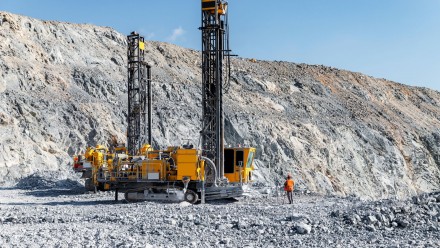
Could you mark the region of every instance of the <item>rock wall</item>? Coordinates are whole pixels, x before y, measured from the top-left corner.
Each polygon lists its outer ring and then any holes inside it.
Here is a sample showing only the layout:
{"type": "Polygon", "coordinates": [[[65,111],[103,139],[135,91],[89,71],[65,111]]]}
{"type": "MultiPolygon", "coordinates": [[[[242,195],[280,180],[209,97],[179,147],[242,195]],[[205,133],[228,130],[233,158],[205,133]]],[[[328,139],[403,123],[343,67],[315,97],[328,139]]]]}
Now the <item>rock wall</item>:
{"type": "MultiPolygon", "coordinates": [[[[440,92],[428,89],[408,86],[360,74],[328,67],[273,61],[259,61],[237,58],[232,61],[233,72],[224,101],[226,134],[226,144],[231,145],[249,145],[258,148],[256,179],[269,184],[280,182],[288,172],[292,172],[299,188],[327,194],[352,195],[370,198],[399,197],[440,189],[440,92]]],[[[125,142],[127,106],[126,87],[126,37],[110,28],[46,21],[0,12],[0,148],[0,183],[9,182],[38,171],[70,171],[71,155],[85,150],[86,146],[107,143],[114,137],[125,142]]],[[[198,145],[201,114],[201,57],[200,52],[150,40],[147,44],[147,60],[153,67],[154,114],[154,145],[161,148],[184,143],[188,139],[198,145]]]]}

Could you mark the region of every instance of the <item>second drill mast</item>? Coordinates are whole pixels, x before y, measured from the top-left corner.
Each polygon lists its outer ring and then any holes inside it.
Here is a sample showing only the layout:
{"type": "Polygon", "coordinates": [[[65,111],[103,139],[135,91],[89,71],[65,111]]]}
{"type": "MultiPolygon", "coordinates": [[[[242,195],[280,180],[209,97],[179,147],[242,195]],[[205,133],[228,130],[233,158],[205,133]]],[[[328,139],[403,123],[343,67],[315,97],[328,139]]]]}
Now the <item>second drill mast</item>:
{"type": "Polygon", "coordinates": [[[203,109],[202,116],[202,128],[201,135],[203,155],[214,161],[217,172],[217,179],[222,179],[224,176],[224,121],[222,103],[224,84],[224,76],[223,63],[225,59],[229,59],[230,53],[228,40],[227,15],[227,2],[220,0],[202,0],[202,25],[200,29],[202,32],[202,105],[203,109]]]}

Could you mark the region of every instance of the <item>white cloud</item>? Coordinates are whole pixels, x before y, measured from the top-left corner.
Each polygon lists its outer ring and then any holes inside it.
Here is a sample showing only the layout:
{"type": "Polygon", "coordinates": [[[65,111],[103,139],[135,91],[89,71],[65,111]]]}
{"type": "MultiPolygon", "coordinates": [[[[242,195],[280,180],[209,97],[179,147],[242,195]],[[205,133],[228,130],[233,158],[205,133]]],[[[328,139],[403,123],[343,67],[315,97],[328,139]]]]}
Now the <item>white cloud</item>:
{"type": "Polygon", "coordinates": [[[145,28],[139,28],[137,29],[139,34],[142,36],[144,36],[146,40],[150,40],[155,37],[155,33],[151,32],[152,33],[147,32],[145,28]]]}
{"type": "Polygon", "coordinates": [[[173,41],[175,41],[186,32],[185,31],[182,27],[177,27],[179,28],[174,29],[171,36],[168,39],[168,40],[173,41]]]}
{"type": "Polygon", "coordinates": [[[155,38],[155,33],[151,33],[147,34],[145,38],[147,40],[151,40],[154,36],[155,38]]]}

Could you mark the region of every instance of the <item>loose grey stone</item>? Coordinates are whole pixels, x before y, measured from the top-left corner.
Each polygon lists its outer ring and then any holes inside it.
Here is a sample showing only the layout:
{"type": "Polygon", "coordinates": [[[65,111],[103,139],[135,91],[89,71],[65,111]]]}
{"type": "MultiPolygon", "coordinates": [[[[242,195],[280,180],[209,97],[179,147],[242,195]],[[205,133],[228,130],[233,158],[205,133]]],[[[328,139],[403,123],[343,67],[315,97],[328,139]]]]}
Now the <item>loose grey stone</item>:
{"type": "Polygon", "coordinates": [[[405,228],[406,227],[410,224],[409,223],[408,221],[403,219],[400,219],[396,221],[399,227],[405,228]]]}
{"type": "Polygon", "coordinates": [[[370,225],[370,224],[374,224],[378,221],[375,216],[371,215],[367,215],[365,219],[366,223],[370,225]]]}
{"type": "Polygon", "coordinates": [[[311,226],[305,223],[299,223],[295,225],[296,232],[300,234],[309,234],[311,232],[312,228],[311,226]]]}
{"type": "Polygon", "coordinates": [[[372,232],[376,231],[376,227],[375,229],[374,225],[370,224],[371,225],[367,225],[366,228],[367,230],[372,232]]]}

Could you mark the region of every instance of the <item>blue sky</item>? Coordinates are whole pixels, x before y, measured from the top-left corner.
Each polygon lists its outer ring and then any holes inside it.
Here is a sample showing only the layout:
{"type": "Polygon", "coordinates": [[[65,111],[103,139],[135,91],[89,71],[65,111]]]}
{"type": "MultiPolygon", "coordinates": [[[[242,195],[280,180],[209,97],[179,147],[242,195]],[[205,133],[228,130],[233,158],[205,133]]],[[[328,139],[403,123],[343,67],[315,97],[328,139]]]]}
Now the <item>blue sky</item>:
{"type": "MultiPolygon", "coordinates": [[[[270,60],[281,60],[299,63],[320,64],[358,72],[407,84],[440,90],[440,79],[438,75],[440,71],[440,0],[278,0],[274,1],[250,0],[229,0],[229,14],[231,47],[235,53],[242,57],[270,60]]],[[[128,1],[70,0],[0,0],[0,10],[47,20],[53,20],[109,26],[125,34],[135,30],[142,34],[148,39],[170,42],[187,48],[200,49],[200,0],[132,0],[128,1]]]]}

